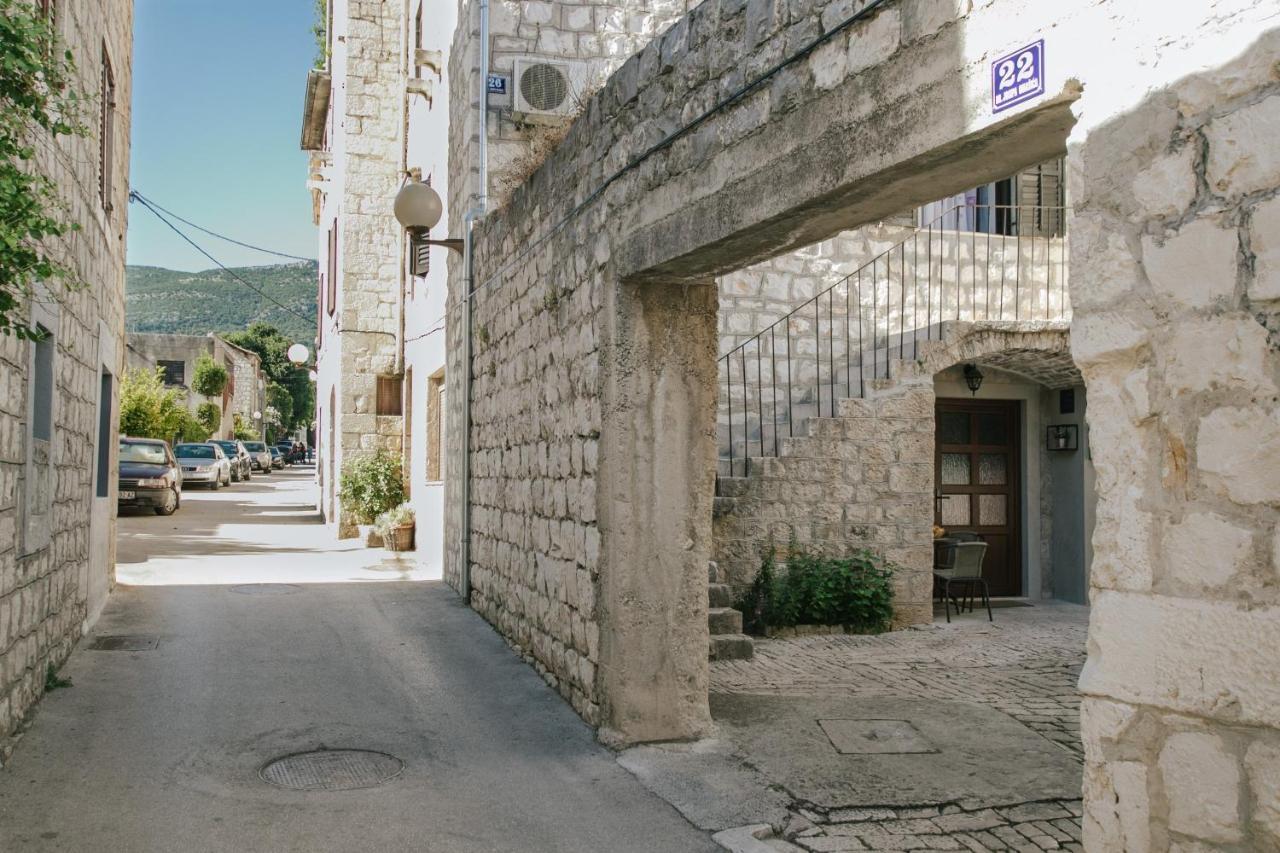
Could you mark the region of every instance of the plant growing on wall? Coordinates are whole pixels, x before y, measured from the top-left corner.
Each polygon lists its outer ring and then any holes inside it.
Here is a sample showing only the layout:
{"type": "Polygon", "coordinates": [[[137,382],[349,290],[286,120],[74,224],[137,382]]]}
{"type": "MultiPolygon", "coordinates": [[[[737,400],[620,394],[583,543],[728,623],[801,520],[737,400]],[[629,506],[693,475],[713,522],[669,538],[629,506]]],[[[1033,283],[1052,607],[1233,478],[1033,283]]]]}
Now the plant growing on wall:
{"type": "Polygon", "coordinates": [[[802,625],[838,625],[857,633],[877,633],[887,630],[892,618],[892,577],[895,567],[881,557],[863,549],[845,557],[826,557],[804,549],[793,542],[786,551],[782,567],[775,562],[774,549],[769,546],[753,585],[736,604],[744,615],[745,628],[752,633],[764,633],[766,629],[802,625]]]}
{"type": "Polygon", "coordinates": [[[184,395],[177,388],[166,388],[163,382],[163,369],[153,371],[141,370],[125,372],[120,387],[120,409],[119,428],[121,435],[169,440],[183,433],[192,420],[187,411],[184,395]]]}
{"type": "Polygon", "coordinates": [[[229,374],[225,366],[217,362],[207,354],[202,354],[195,362],[191,387],[195,392],[205,397],[214,397],[223,393],[229,382],[229,374]]]}
{"type": "Polygon", "coordinates": [[[371,524],[380,515],[400,505],[406,499],[401,459],[383,449],[372,455],[359,457],[344,465],[340,480],[339,497],[343,510],[359,524],[371,524]]]}
{"type": "Polygon", "coordinates": [[[50,254],[51,238],[60,237],[80,227],[69,220],[67,208],[59,201],[54,180],[33,168],[38,149],[54,146],[56,136],[84,136],[88,131],[83,121],[85,99],[73,86],[75,71],[71,53],[59,47],[51,19],[26,0],[0,0],[0,332],[30,339],[38,334],[19,313],[36,280],[76,288],[80,283],[73,270],[50,254]]]}

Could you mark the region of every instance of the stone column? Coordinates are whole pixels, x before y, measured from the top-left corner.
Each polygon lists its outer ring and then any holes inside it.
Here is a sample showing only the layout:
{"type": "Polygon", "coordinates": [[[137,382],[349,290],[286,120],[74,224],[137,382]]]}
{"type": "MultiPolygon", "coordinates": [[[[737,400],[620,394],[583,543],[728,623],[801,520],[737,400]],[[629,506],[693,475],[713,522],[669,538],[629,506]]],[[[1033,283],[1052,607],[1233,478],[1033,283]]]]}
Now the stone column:
{"type": "Polygon", "coordinates": [[[709,729],[708,678],[707,566],[711,550],[711,518],[715,465],[714,424],[716,398],[717,290],[713,279],[703,281],[626,283],[606,289],[601,364],[602,421],[598,523],[601,536],[599,578],[601,739],[615,743],[693,738],[709,729]]]}
{"type": "Polygon", "coordinates": [[[1280,156],[1274,140],[1280,112],[1274,77],[1280,42],[1273,31],[1227,67],[1186,78],[1075,142],[1071,152],[1071,192],[1077,211],[1070,238],[1072,300],[1076,308],[1071,347],[1088,386],[1090,438],[1098,495],[1088,664],[1082,676],[1082,732],[1085,749],[1085,848],[1091,850],[1259,850],[1280,848],[1280,586],[1277,582],[1280,509],[1280,350],[1280,156]]]}

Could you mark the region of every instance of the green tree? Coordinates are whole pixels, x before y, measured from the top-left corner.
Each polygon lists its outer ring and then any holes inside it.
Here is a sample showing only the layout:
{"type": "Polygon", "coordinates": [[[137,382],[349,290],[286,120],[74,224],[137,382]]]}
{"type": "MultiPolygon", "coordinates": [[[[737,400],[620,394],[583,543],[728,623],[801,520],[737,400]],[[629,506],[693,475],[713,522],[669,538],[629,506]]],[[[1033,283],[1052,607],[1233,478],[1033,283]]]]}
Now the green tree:
{"type": "Polygon", "coordinates": [[[356,523],[372,524],[377,517],[403,503],[406,498],[401,458],[381,448],[373,455],[359,457],[346,463],[343,468],[340,482],[339,499],[344,510],[352,515],[356,523]]]}
{"type": "Polygon", "coordinates": [[[196,411],[196,419],[207,431],[210,436],[217,431],[221,425],[221,409],[217,404],[210,402],[203,402],[198,405],[196,411]]]}
{"type": "Polygon", "coordinates": [[[191,387],[195,392],[205,397],[212,397],[222,394],[229,381],[229,374],[225,366],[217,362],[207,354],[202,354],[195,362],[191,387]]]}
{"type": "Polygon", "coordinates": [[[293,397],[289,389],[277,382],[272,381],[267,384],[266,391],[267,405],[275,410],[278,414],[277,424],[283,427],[287,427],[293,424],[293,397]]]}
{"type": "Polygon", "coordinates": [[[292,364],[288,359],[287,352],[294,341],[280,332],[276,327],[265,323],[254,323],[246,331],[226,334],[224,338],[234,344],[254,352],[260,357],[262,370],[269,380],[286,388],[293,399],[289,418],[282,423],[286,428],[291,429],[310,423],[314,407],[314,386],[309,377],[309,368],[292,364]]]}
{"type": "Polygon", "coordinates": [[[140,370],[126,372],[120,385],[120,413],[119,428],[121,435],[169,440],[185,432],[192,421],[188,413],[183,393],[175,388],[166,388],[163,382],[163,370],[158,368],[154,371],[140,370]]]}
{"type": "Polygon", "coordinates": [[[85,99],[72,85],[75,69],[70,51],[60,49],[51,19],[26,0],[0,0],[0,331],[23,338],[34,338],[38,333],[18,316],[21,304],[31,295],[34,281],[58,282],[69,288],[81,284],[73,270],[51,255],[52,240],[80,228],[67,220],[68,211],[58,198],[55,181],[36,170],[34,162],[38,148],[56,147],[55,137],[85,135],[85,99]]]}

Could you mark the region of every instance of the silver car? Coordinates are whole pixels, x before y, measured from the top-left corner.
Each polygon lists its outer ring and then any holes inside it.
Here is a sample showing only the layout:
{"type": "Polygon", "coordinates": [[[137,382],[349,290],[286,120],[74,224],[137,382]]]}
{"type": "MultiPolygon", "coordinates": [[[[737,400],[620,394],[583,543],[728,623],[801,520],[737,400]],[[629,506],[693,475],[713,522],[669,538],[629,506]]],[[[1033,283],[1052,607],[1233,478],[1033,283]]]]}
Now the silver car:
{"type": "Polygon", "coordinates": [[[250,456],[251,463],[253,470],[264,473],[269,473],[272,468],[272,461],[270,453],[265,443],[258,441],[244,442],[244,445],[250,456]]]}
{"type": "Polygon", "coordinates": [[[206,486],[215,491],[225,485],[231,485],[231,464],[220,446],[211,442],[202,443],[180,443],[175,446],[174,454],[182,470],[184,486],[197,484],[206,486]]]}

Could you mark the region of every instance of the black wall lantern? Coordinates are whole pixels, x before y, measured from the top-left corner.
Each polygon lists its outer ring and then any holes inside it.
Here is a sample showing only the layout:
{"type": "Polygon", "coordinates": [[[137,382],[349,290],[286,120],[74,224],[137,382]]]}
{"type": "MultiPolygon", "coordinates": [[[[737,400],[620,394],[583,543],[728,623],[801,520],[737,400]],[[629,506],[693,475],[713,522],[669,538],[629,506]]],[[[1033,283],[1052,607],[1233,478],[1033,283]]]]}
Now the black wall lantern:
{"type": "Polygon", "coordinates": [[[964,378],[967,386],[975,397],[982,384],[984,377],[982,373],[976,364],[969,363],[964,365],[963,372],[964,378]]]}
{"type": "Polygon", "coordinates": [[[1059,424],[1057,425],[1049,425],[1046,429],[1046,449],[1052,451],[1073,451],[1078,449],[1078,426],[1074,424],[1059,424]]]}

